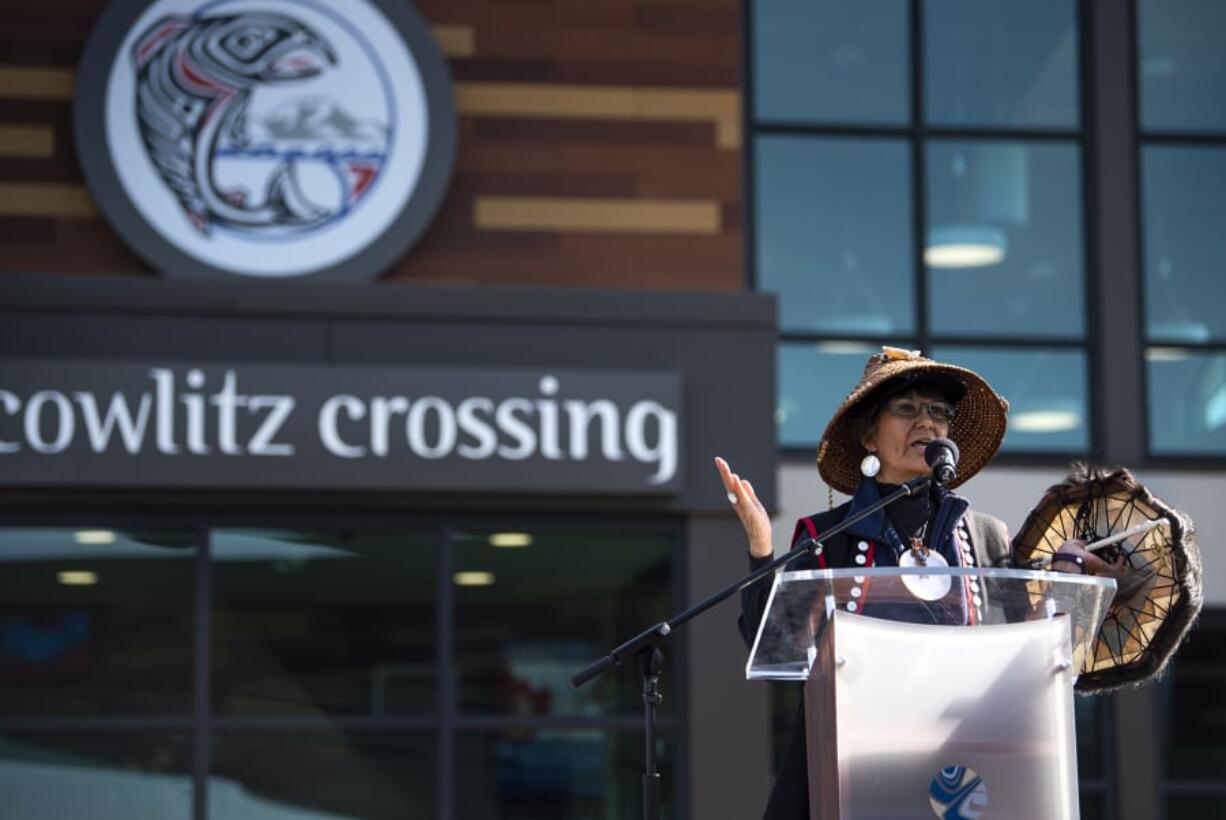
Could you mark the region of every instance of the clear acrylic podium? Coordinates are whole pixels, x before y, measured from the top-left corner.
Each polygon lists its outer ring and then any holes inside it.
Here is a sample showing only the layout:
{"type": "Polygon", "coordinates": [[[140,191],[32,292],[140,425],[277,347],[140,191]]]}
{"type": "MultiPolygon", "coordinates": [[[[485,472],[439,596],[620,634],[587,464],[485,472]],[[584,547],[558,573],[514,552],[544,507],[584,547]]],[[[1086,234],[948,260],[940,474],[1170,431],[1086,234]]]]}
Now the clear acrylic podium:
{"type": "Polygon", "coordinates": [[[746,667],[750,679],[805,680],[805,714],[811,818],[815,820],[882,818],[982,817],[1056,820],[1079,817],[1072,688],[1116,589],[1112,579],[1034,571],[977,568],[907,569],[892,568],[778,572],[746,667]]]}

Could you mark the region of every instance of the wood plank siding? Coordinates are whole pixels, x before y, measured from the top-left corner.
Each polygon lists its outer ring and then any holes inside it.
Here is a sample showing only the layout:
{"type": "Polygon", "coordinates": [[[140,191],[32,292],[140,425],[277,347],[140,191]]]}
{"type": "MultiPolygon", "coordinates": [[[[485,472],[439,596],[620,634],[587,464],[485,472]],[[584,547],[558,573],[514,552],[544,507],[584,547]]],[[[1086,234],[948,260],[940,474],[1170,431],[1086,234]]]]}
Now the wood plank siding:
{"type": "MultiPolygon", "coordinates": [[[[731,0],[417,0],[453,72],[459,117],[457,166],[445,203],[421,241],[383,275],[389,280],[659,288],[741,289],[744,285],[741,214],[741,4],[731,0]]],[[[113,233],[87,192],[73,144],[71,107],[75,65],[105,0],[0,0],[0,272],[156,274],[113,233]]]]}

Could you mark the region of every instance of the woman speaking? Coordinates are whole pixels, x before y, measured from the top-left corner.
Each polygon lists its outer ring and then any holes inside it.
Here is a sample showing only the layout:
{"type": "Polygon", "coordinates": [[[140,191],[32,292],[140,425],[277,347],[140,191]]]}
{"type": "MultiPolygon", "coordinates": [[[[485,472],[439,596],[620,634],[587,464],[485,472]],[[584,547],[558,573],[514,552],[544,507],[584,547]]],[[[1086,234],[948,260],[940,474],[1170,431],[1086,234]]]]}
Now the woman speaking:
{"type": "MultiPolygon", "coordinates": [[[[912,550],[925,552],[931,563],[960,567],[1009,565],[1010,545],[1007,529],[999,519],[970,510],[968,501],[951,490],[976,474],[995,454],[1005,433],[1008,404],[981,376],[971,370],[930,360],[917,353],[888,347],[868,360],[863,376],[828,422],[817,452],[818,472],[829,487],[851,496],[850,502],[798,520],[792,539],[793,548],[804,538],[820,539],[823,532],[895,490],[904,482],[930,473],[924,451],[934,439],[951,438],[961,453],[956,477],[943,486],[933,482],[927,492],[909,496],[822,542],[820,554],[797,558],[790,569],[830,569],[898,566],[912,550]]],[[[767,820],[804,820],[809,814],[803,702],[764,815],[767,820]]],[[[757,570],[772,559],[771,523],[750,482],[735,474],[723,459],[715,460],[730,502],[747,533],[751,568],[757,570]]],[[[1060,571],[1117,574],[1122,566],[1110,564],[1083,549],[1083,542],[1067,541],[1053,557],[1052,568],[1060,571]]],[[[771,587],[758,583],[742,592],[741,632],[748,644],[756,634],[771,587]]],[[[846,610],[857,612],[855,589],[846,610]]]]}

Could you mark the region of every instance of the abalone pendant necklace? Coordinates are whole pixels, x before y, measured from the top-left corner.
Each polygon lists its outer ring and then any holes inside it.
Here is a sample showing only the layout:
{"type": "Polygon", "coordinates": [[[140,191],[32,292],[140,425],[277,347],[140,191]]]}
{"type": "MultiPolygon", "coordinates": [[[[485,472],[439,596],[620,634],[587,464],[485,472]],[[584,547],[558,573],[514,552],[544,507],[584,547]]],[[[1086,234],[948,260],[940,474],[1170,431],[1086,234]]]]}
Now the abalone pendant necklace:
{"type": "MultiPolygon", "coordinates": [[[[924,539],[931,517],[930,510],[921,528],[909,538],[910,548],[904,550],[898,558],[899,568],[928,568],[937,569],[949,567],[948,563],[940,553],[924,544],[924,539]]],[[[934,601],[943,597],[949,592],[952,578],[948,575],[903,574],[902,582],[915,597],[927,601],[934,601]]]]}
{"type": "Polygon", "coordinates": [[[930,552],[929,548],[925,545],[923,540],[927,530],[928,524],[927,518],[923,523],[918,532],[909,538],[911,552],[914,556],[915,560],[921,565],[925,565],[930,552]]]}

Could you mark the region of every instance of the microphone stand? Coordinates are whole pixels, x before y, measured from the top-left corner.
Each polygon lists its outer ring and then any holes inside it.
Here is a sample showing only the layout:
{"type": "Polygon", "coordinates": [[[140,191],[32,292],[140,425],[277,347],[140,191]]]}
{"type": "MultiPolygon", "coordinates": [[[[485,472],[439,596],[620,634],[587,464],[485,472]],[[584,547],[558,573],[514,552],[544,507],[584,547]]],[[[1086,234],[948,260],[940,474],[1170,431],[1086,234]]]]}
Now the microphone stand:
{"type": "Polygon", "coordinates": [[[934,476],[925,475],[904,483],[895,491],[829,529],[818,539],[805,537],[791,550],[667,620],[658,623],[631,638],[571,677],[572,687],[580,687],[632,655],[638,662],[643,683],[644,722],[646,735],[646,764],[642,780],[644,820],[659,820],[660,776],[656,769],[655,734],[655,708],[663,701],[659,689],[659,679],[663,669],[662,643],[675,629],[738,592],[758,582],[778,569],[804,555],[820,555],[824,547],[822,541],[845,530],[898,500],[928,489],[934,476]]]}

